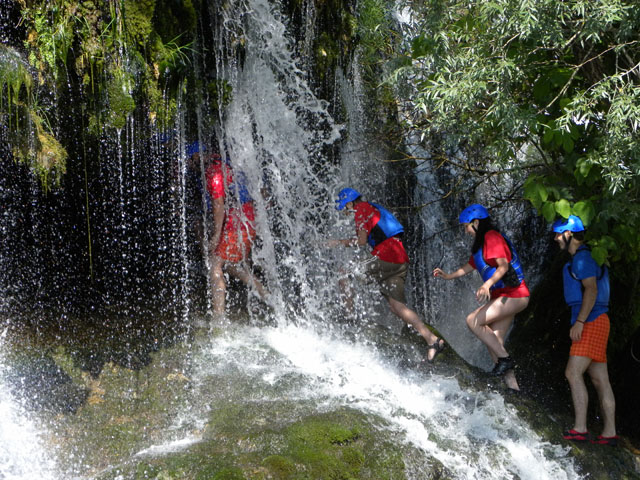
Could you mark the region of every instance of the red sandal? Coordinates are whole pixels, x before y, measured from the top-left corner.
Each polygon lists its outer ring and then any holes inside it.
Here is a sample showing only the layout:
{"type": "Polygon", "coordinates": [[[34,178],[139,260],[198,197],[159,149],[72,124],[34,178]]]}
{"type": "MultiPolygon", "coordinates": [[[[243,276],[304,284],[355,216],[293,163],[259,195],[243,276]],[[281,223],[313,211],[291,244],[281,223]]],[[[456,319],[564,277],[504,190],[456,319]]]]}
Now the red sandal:
{"type": "Polygon", "coordinates": [[[606,445],[614,447],[617,446],[618,441],[619,437],[618,436],[606,437],[600,435],[595,439],[591,439],[591,443],[595,444],[606,445]]]}
{"type": "Polygon", "coordinates": [[[589,440],[589,435],[588,431],[584,432],[578,432],[574,429],[570,429],[563,432],[563,439],[578,442],[584,442],[589,440]]]}

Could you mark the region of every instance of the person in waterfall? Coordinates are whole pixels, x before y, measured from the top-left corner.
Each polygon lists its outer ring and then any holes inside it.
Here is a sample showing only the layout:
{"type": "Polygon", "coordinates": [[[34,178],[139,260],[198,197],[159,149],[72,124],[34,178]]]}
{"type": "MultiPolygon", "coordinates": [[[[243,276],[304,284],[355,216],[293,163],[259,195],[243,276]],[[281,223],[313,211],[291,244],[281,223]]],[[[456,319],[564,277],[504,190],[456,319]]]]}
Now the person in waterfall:
{"type": "Polygon", "coordinates": [[[572,342],[565,374],[570,386],[575,415],[573,427],[562,434],[565,439],[578,442],[590,441],[587,425],[588,392],[584,380],[584,374],[588,373],[599,398],[603,424],[602,433],[590,442],[594,443],[615,446],[618,440],[615,424],[615,398],[609,381],[606,352],[610,326],[608,310],[610,287],[607,267],[600,267],[593,258],[590,250],[584,243],[585,230],[583,222],[579,217],[572,215],[567,218],[556,221],[552,226],[556,243],[571,255],[571,260],[563,266],[564,297],[571,310],[571,326],[569,333],[572,342]]]}
{"type": "Polygon", "coordinates": [[[503,376],[507,387],[513,391],[520,391],[514,371],[515,362],[504,347],[505,339],[514,320],[515,315],[527,307],[530,294],[518,256],[511,242],[494,226],[488,210],[480,204],[473,204],[463,210],[459,216],[459,223],[464,227],[464,232],[474,238],[469,260],[462,266],[450,274],[438,267],[434,269],[433,275],[447,280],[458,278],[468,274],[475,269],[480,273],[483,283],[476,292],[476,299],[483,304],[467,316],[466,321],[468,328],[485,344],[494,363],[493,375],[503,376]]]}
{"type": "Polygon", "coordinates": [[[210,278],[213,295],[213,312],[218,315],[224,314],[226,302],[226,289],[225,272],[237,278],[248,286],[252,287],[264,301],[268,293],[263,285],[251,272],[249,262],[252,245],[256,237],[254,201],[247,188],[247,181],[243,172],[234,172],[229,159],[223,160],[218,154],[207,155],[206,182],[207,190],[211,197],[213,221],[211,223],[211,232],[209,236],[210,278]]]}
{"type": "MultiPolygon", "coordinates": [[[[403,227],[393,214],[380,205],[365,201],[359,192],[351,188],[345,188],[338,193],[336,209],[354,215],[356,235],[350,238],[329,240],[329,247],[341,246],[348,247],[363,246],[367,244],[371,247],[371,257],[365,264],[365,276],[378,284],[382,295],[386,298],[393,313],[415,329],[427,342],[427,360],[431,363],[445,347],[445,342],[431,331],[414,311],[407,306],[404,289],[409,260],[402,241],[403,227]]],[[[348,294],[344,297],[348,310],[353,311],[352,297],[348,294]]],[[[345,278],[340,283],[343,292],[350,292],[345,278]]]]}

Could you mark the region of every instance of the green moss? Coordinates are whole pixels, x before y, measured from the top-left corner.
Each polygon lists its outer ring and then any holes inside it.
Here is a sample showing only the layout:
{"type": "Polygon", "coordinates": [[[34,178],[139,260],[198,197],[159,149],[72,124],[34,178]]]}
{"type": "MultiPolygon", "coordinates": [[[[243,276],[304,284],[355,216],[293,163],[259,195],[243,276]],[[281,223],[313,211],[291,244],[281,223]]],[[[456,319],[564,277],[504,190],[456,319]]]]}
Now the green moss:
{"type": "Polygon", "coordinates": [[[110,127],[117,129],[122,129],[126,124],[127,117],[132,113],[135,108],[135,102],[129,88],[133,85],[133,78],[125,72],[119,71],[107,85],[107,91],[110,111],[107,112],[106,124],[110,127]]]}
{"type": "Polygon", "coordinates": [[[232,87],[227,80],[218,80],[210,82],[207,86],[207,90],[209,95],[209,102],[211,111],[216,112],[224,108],[231,102],[233,97],[232,93],[233,93],[232,87]]]}
{"type": "Polygon", "coordinates": [[[196,4],[191,0],[185,0],[178,2],[171,0],[156,0],[155,15],[153,21],[155,30],[161,38],[163,43],[167,44],[178,39],[182,40],[179,45],[190,44],[193,39],[198,17],[196,4]]]}
{"type": "Polygon", "coordinates": [[[6,104],[10,108],[10,104],[19,104],[23,87],[27,98],[29,98],[33,81],[31,75],[28,71],[18,52],[11,48],[4,45],[0,44],[0,112],[6,104]],[[7,97],[5,97],[5,88],[7,97]]]}
{"type": "Polygon", "coordinates": [[[296,466],[294,462],[290,459],[286,457],[279,455],[271,455],[264,459],[263,463],[272,474],[277,478],[288,478],[293,475],[297,471],[296,466]]]}
{"type": "Polygon", "coordinates": [[[144,48],[153,30],[152,20],[156,4],[156,0],[124,0],[124,16],[127,35],[136,43],[139,48],[144,48]]]}

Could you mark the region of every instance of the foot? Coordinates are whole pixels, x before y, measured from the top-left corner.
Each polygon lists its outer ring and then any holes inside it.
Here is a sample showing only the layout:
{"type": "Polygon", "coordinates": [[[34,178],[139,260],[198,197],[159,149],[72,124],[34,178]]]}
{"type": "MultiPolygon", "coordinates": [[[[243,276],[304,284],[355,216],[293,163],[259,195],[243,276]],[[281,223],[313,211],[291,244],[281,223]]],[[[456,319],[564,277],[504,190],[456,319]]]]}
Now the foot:
{"type": "Polygon", "coordinates": [[[585,442],[589,440],[589,435],[588,431],[583,432],[579,432],[573,429],[563,431],[563,439],[578,442],[585,442]]]}
{"type": "Polygon", "coordinates": [[[500,376],[504,375],[507,371],[512,370],[515,366],[515,361],[509,356],[505,357],[499,358],[497,362],[491,373],[496,376],[500,376]]]}
{"type": "Polygon", "coordinates": [[[441,338],[437,337],[435,343],[427,345],[427,360],[430,364],[433,362],[439,353],[443,351],[446,345],[445,341],[441,338]]]}
{"type": "Polygon", "coordinates": [[[591,443],[595,444],[606,445],[614,447],[617,446],[618,441],[619,437],[617,435],[608,437],[601,435],[600,435],[596,438],[591,440],[591,443]]]}

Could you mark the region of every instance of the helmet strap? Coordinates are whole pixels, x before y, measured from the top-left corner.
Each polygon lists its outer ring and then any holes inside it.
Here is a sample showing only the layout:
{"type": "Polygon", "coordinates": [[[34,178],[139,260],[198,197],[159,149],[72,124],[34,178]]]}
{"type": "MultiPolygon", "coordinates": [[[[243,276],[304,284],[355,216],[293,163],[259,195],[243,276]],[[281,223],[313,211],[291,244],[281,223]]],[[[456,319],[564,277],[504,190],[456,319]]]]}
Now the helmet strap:
{"type": "Polygon", "coordinates": [[[568,230],[564,232],[562,234],[565,241],[564,251],[568,251],[569,249],[570,244],[573,239],[573,235],[570,235],[568,242],[565,234],[568,230]]]}

